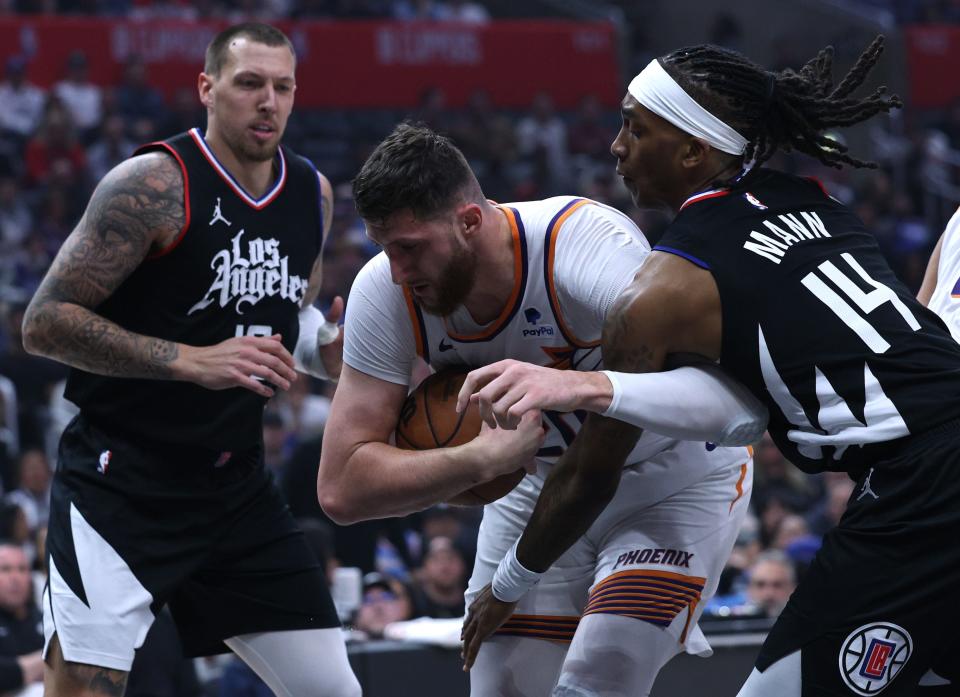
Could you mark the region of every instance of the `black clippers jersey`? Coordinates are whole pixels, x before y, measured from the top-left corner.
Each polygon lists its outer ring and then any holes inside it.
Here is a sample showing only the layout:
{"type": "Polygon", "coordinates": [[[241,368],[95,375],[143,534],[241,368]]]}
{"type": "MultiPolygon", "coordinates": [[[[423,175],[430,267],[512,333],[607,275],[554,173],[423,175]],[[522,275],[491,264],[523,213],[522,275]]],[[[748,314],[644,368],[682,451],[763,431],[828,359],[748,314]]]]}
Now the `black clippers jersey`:
{"type": "MultiPolygon", "coordinates": [[[[96,312],[130,331],[196,346],[209,346],[236,336],[281,334],[284,346],[292,352],[299,333],[298,314],[314,261],[320,253],[322,237],[321,202],[318,173],[307,160],[282,147],[276,159],[279,173],[272,188],[260,199],[251,198],[220,164],[196,128],[165,141],[144,146],[137,153],[156,150],[168,152],[180,163],[185,181],[187,224],[175,243],[162,254],[148,257],[96,312]]],[[[66,395],[89,417],[106,427],[115,427],[134,436],[162,442],[190,444],[215,450],[240,450],[260,442],[264,399],[243,387],[217,391],[184,382],[105,377],[74,369],[69,376],[66,395]]]]}
{"type": "Polygon", "coordinates": [[[818,182],[761,169],[733,188],[701,193],[688,199],[655,250],[677,254],[712,272],[722,301],[722,366],[769,406],[771,434],[781,451],[800,468],[813,473],[827,469],[861,473],[893,442],[960,416],[960,345],[954,342],[940,319],[916,301],[888,267],[874,239],[850,210],[827,195],[818,182]]]}

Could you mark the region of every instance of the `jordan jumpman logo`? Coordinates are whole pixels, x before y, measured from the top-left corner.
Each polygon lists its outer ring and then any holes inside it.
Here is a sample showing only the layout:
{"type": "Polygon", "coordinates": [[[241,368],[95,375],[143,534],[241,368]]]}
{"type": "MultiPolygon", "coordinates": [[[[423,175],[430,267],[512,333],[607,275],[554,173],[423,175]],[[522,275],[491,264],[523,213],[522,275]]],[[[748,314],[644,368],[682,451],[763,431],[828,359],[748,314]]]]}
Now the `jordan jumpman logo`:
{"type": "Polygon", "coordinates": [[[213,217],[209,223],[209,227],[219,221],[224,223],[229,226],[231,226],[231,222],[226,219],[223,215],[221,211],[221,201],[220,197],[217,197],[216,202],[213,213],[213,217]]]}
{"type": "Polygon", "coordinates": [[[860,493],[856,500],[858,501],[868,494],[872,496],[875,500],[879,498],[877,494],[872,490],[871,483],[871,478],[875,468],[871,468],[865,480],[860,493]]]}

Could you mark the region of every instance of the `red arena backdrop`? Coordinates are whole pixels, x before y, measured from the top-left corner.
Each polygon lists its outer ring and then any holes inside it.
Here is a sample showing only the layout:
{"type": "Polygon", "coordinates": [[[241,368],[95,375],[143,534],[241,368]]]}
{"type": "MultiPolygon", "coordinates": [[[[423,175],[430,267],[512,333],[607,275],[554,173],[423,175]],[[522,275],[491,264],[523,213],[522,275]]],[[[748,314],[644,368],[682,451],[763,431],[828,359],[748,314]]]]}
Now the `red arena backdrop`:
{"type": "Polygon", "coordinates": [[[960,98],[960,79],[957,79],[957,72],[960,65],[960,26],[952,25],[919,25],[906,28],[904,32],[907,50],[909,69],[910,91],[913,107],[928,108],[937,108],[947,106],[960,98]]]}
{"type": "MultiPolygon", "coordinates": [[[[485,89],[499,106],[527,107],[536,92],[549,92],[560,107],[571,107],[588,94],[598,97],[605,105],[615,106],[622,95],[616,32],[611,24],[556,21],[505,21],[482,25],[358,21],[277,23],[291,37],[299,56],[297,102],[301,106],[349,108],[412,107],[427,87],[442,86],[449,106],[461,106],[475,89],[485,89]]],[[[150,83],[170,96],[176,89],[195,85],[206,44],[224,24],[169,21],[138,21],[50,17],[46,18],[0,20],[0,61],[18,53],[29,61],[28,79],[45,87],[61,78],[69,52],[80,49],[88,55],[91,79],[98,84],[115,84],[119,79],[124,61],[139,54],[147,64],[150,83]]]]}

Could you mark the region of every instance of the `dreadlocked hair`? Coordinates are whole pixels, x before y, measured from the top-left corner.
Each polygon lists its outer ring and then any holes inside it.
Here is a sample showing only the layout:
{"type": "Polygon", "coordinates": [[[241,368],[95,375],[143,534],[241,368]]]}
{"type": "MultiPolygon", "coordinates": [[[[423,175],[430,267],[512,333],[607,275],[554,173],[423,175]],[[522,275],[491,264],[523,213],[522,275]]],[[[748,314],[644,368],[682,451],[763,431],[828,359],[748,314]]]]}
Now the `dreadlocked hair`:
{"type": "Polygon", "coordinates": [[[797,71],[789,69],[774,73],[767,71],[737,52],[712,45],[703,45],[679,49],[663,57],[661,63],[670,76],[702,106],[743,135],[749,141],[743,158],[757,167],[766,161],[778,150],[802,152],[831,167],[840,168],[845,164],[860,168],[876,168],[876,163],[858,159],[848,154],[847,146],[824,135],[826,129],[860,123],[879,113],[902,107],[903,103],[898,95],[886,95],[886,87],[882,86],[863,99],[849,97],[863,82],[883,51],[884,37],[880,34],[859,57],[854,65],[837,86],[833,86],[833,47],[826,47],[797,71]]]}

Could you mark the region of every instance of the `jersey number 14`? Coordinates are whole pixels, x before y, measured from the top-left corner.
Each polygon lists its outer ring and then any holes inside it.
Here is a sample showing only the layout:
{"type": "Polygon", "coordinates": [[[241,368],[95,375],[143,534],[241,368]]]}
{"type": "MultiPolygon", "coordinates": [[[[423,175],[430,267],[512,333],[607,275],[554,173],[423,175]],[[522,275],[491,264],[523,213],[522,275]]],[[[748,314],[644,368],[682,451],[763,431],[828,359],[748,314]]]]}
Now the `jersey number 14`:
{"type": "MultiPolygon", "coordinates": [[[[863,368],[864,390],[864,421],[858,419],[818,366],[814,366],[817,397],[820,407],[817,417],[819,428],[814,427],[803,408],[783,381],[773,361],[761,328],[758,335],[761,370],[767,389],[794,428],[786,436],[796,444],[801,455],[813,459],[823,459],[823,446],[834,446],[834,459],[840,459],[848,446],[891,440],[907,435],[909,431],[897,408],[885,393],[865,361],[863,368]]],[[[840,256],[854,274],[872,289],[866,292],[832,261],[825,261],[801,280],[802,284],[822,302],[876,354],[882,354],[891,347],[867,318],[869,314],[886,303],[890,303],[914,332],[920,329],[920,324],[907,306],[892,289],[870,277],[864,268],[847,252],[840,256]],[[824,279],[830,280],[839,291],[828,285],[824,279]]]]}

